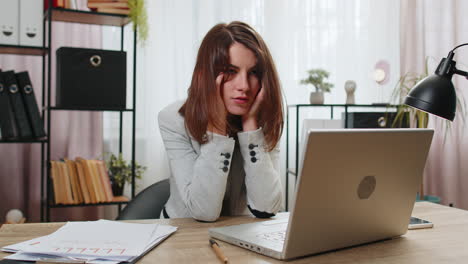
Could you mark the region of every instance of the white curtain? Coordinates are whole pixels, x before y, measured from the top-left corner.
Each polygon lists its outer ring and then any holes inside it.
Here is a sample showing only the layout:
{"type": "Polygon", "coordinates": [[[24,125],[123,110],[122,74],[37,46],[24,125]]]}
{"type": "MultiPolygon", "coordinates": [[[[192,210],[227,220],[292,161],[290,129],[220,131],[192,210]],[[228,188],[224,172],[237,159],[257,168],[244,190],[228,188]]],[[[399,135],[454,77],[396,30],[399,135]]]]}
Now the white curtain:
{"type": "MultiPolygon", "coordinates": [[[[145,47],[138,50],[137,105],[137,161],[149,167],[144,179],[140,182],[138,190],[168,176],[169,172],[157,122],[157,113],[172,101],[184,99],[189,85],[199,44],[207,31],[217,23],[241,20],[251,25],[262,35],[269,46],[277,66],[285,95],[288,104],[308,103],[310,89],[298,83],[310,68],[323,68],[331,72],[330,81],[336,85],[331,93],[326,95],[326,103],[345,103],[344,84],[346,80],[355,80],[357,84],[356,103],[370,103],[389,100],[391,90],[398,79],[399,67],[399,2],[390,0],[289,0],[232,0],[228,1],[206,0],[191,1],[183,0],[146,0],[150,30],[149,39],[145,47]],[[374,66],[379,60],[385,60],[390,66],[390,80],[386,85],[378,86],[372,77],[374,66]]],[[[105,133],[106,142],[114,142],[117,129],[115,117],[106,116],[105,133]]],[[[119,43],[119,34],[112,34],[110,29],[104,35],[104,46],[119,43]]],[[[125,143],[127,148],[131,137],[126,137],[125,143]]],[[[115,147],[115,143],[106,144],[115,147]]]]}
{"type": "MultiPolygon", "coordinates": [[[[444,57],[457,45],[468,42],[468,19],[466,19],[466,10],[468,10],[468,2],[461,0],[446,1],[430,0],[413,0],[411,1],[401,1],[401,34],[402,40],[401,45],[401,73],[411,72],[420,73],[424,72],[425,59],[429,57],[429,73],[432,74],[440,60],[444,57]]],[[[435,128],[435,133],[425,170],[425,193],[439,196],[444,204],[452,204],[456,207],[468,209],[468,178],[465,174],[468,170],[468,138],[466,126],[463,121],[464,113],[457,111],[455,120],[447,130],[447,121],[431,116],[429,122],[429,127],[435,128]]],[[[455,51],[456,68],[468,71],[468,47],[461,47],[455,51]]],[[[468,99],[468,80],[455,74],[452,80],[456,88],[458,97],[468,99]]]]}

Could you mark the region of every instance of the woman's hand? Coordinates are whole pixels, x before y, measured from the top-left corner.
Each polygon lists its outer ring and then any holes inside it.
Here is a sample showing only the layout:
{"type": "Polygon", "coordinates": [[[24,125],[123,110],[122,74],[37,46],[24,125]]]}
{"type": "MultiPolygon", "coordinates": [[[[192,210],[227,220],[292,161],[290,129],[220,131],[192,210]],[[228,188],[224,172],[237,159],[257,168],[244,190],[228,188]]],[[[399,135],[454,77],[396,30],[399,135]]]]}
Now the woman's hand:
{"type": "Polygon", "coordinates": [[[216,113],[215,117],[216,119],[209,123],[208,126],[208,131],[212,132],[217,134],[226,136],[227,134],[226,130],[227,122],[227,111],[223,101],[221,92],[224,75],[225,74],[221,73],[217,76],[216,81],[217,94],[216,107],[216,113]]]}
{"type": "Polygon", "coordinates": [[[256,97],[254,102],[251,106],[249,111],[244,115],[242,117],[243,131],[253,131],[258,129],[257,116],[264,98],[264,90],[262,85],[256,97]]]}

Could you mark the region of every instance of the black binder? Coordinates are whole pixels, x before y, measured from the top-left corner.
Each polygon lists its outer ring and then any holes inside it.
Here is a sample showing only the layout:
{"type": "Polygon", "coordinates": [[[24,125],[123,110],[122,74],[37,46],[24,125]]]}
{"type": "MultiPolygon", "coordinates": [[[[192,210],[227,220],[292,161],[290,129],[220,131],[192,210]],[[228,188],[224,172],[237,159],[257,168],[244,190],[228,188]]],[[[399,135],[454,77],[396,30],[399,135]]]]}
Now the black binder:
{"type": "Polygon", "coordinates": [[[28,120],[24,105],[24,103],[19,90],[14,72],[15,71],[8,71],[4,73],[4,77],[5,83],[9,96],[10,103],[12,107],[17,127],[18,136],[21,138],[32,138],[32,130],[28,120]]]}
{"type": "Polygon", "coordinates": [[[24,72],[16,73],[16,77],[21,94],[24,102],[25,108],[29,122],[31,125],[33,136],[37,138],[41,138],[46,136],[44,129],[43,121],[41,118],[33,87],[30,80],[28,72],[24,72]]]}
{"type": "Polygon", "coordinates": [[[16,125],[12,108],[10,102],[8,93],[7,88],[4,77],[5,73],[0,71],[0,121],[1,139],[13,139],[17,137],[17,132],[16,125]]]}

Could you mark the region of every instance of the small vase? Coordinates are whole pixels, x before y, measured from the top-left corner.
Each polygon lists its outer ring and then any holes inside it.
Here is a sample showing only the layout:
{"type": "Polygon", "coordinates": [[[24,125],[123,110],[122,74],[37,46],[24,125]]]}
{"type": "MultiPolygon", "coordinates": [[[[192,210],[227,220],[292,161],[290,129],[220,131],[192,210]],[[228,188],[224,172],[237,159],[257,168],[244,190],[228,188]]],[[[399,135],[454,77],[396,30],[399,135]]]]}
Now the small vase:
{"type": "Polygon", "coordinates": [[[323,92],[311,92],[310,95],[310,103],[313,104],[324,104],[324,96],[323,92]]]}
{"type": "Polygon", "coordinates": [[[346,104],[355,104],[355,95],[354,95],[356,88],[356,82],[351,80],[349,80],[345,82],[345,90],[347,95],[346,100],[346,104]]]}

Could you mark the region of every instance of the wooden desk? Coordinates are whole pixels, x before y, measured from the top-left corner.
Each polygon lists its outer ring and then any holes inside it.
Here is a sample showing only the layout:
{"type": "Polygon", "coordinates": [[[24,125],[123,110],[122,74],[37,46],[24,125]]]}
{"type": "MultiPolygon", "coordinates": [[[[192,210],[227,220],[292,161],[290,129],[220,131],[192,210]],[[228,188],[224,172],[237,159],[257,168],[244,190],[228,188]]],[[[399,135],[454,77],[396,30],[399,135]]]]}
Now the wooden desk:
{"type": "MultiPolygon", "coordinates": [[[[462,210],[425,202],[416,203],[413,215],[434,222],[434,228],[408,231],[406,235],[400,238],[342,250],[294,260],[287,263],[371,263],[375,264],[398,263],[468,263],[468,211],[462,210]]],[[[164,224],[170,224],[179,227],[178,231],[138,262],[143,264],[166,263],[221,263],[209,246],[207,229],[211,227],[245,223],[262,220],[245,217],[221,218],[217,223],[202,223],[189,219],[145,220],[140,222],[154,222],[164,224]]],[[[0,229],[0,247],[15,243],[52,233],[64,223],[41,223],[33,224],[3,225],[0,229]]],[[[218,242],[231,263],[280,263],[280,261],[222,242],[218,242]]],[[[0,252],[0,259],[8,254],[0,252]]]]}

